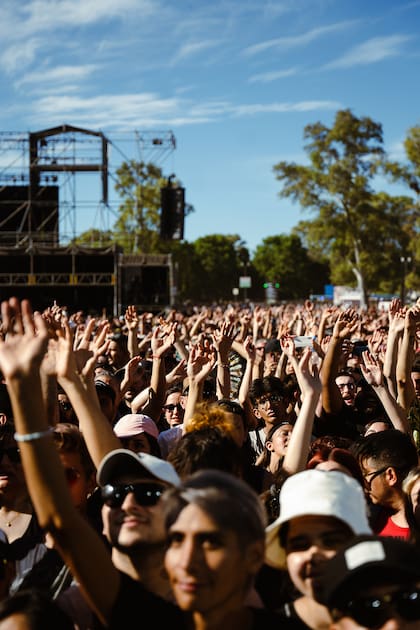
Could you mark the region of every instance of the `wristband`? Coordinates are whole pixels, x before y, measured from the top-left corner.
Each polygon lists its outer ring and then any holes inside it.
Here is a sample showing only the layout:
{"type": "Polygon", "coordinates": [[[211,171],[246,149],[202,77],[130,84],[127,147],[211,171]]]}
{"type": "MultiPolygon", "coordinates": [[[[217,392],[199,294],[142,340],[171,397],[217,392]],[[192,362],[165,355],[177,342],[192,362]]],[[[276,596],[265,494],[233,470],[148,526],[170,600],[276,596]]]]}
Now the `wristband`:
{"type": "Polygon", "coordinates": [[[35,441],[44,437],[50,434],[52,430],[53,429],[49,428],[47,430],[24,434],[20,434],[16,432],[14,435],[16,442],[26,442],[35,441]]]}

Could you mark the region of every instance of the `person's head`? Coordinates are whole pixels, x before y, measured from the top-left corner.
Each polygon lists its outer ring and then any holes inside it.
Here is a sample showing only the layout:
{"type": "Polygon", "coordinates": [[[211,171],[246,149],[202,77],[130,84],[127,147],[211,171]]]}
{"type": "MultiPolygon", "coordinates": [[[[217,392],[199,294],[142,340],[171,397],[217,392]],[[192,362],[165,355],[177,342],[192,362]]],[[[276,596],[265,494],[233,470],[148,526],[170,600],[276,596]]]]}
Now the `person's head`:
{"type": "Polygon", "coordinates": [[[180,483],[179,477],[171,464],[161,459],[145,453],[136,453],[127,449],[117,449],[107,454],[100,463],[97,473],[97,482],[100,488],[103,502],[102,515],[105,536],[114,548],[128,554],[140,546],[161,545],[165,539],[165,532],[160,501],[160,497],[167,488],[180,483]]]}
{"type": "Polygon", "coordinates": [[[270,426],[286,419],[287,402],[285,399],[284,387],[281,379],[273,376],[268,376],[261,379],[253,379],[249,392],[249,397],[253,407],[255,416],[259,419],[263,421],[265,425],[270,426]]]}
{"type": "Polygon", "coordinates": [[[420,357],[418,357],[413,363],[411,370],[411,378],[417,399],[420,399],[420,357]]]}
{"type": "Polygon", "coordinates": [[[291,476],[284,481],[279,494],[280,513],[277,519],[267,527],[266,544],[266,564],[279,569],[287,569],[291,580],[298,591],[313,598],[314,581],[325,561],[334,555],[341,545],[350,540],[355,534],[371,533],[367,515],[367,507],[363,490],[358,482],[351,477],[338,471],[306,470],[291,476]]]}
{"type": "Polygon", "coordinates": [[[187,431],[176,443],[169,453],[167,459],[174,467],[179,475],[183,479],[194,472],[201,469],[216,469],[225,471],[237,476],[242,474],[242,461],[240,448],[233,438],[230,432],[230,425],[224,428],[220,426],[203,424],[187,431]]]}
{"type": "Polygon", "coordinates": [[[185,611],[197,611],[205,614],[216,609],[220,612],[236,609],[242,605],[255,577],[263,563],[266,519],[264,510],[258,496],[247,483],[227,473],[213,470],[201,470],[190,476],[179,486],[164,494],[163,506],[168,534],[168,546],[165,557],[165,566],[178,605],[185,611]]]}
{"type": "Polygon", "coordinates": [[[181,386],[174,386],[167,389],[165,401],[163,407],[164,419],[170,428],[179,425],[183,423],[186,401],[186,397],[183,393],[181,386]]]}
{"type": "Polygon", "coordinates": [[[335,382],[340,392],[342,398],[345,405],[349,407],[354,407],[356,399],[357,390],[357,386],[355,378],[353,374],[349,371],[340,371],[335,378],[335,382]]]}
{"type": "Polygon", "coordinates": [[[267,452],[267,463],[271,458],[272,454],[277,457],[280,462],[283,459],[286,453],[287,449],[293,429],[293,424],[286,421],[284,421],[272,426],[267,433],[265,444],[265,449],[267,452]]]}
{"type": "Polygon", "coordinates": [[[58,423],[53,430],[53,439],[63,466],[66,478],[73,503],[77,508],[83,512],[86,510],[88,497],[93,491],[96,485],[95,480],[95,474],[96,470],[87,448],[84,438],[78,427],[70,423],[58,423]]]}
{"type": "Polygon", "coordinates": [[[364,485],[364,478],[358,461],[350,451],[344,448],[335,447],[329,450],[325,449],[324,451],[320,450],[308,461],[307,466],[308,469],[315,469],[327,471],[337,470],[349,475],[356,479],[360,484],[363,489],[364,485]]]}
{"type": "Polygon", "coordinates": [[[113,367],[115,371],[125,366],[128,361],[130,360],[130,356],[127,345],[127,335],[120,333],[116,333],[111,335],[106,355],[108,359],[108,363],[113,367]]]}
{"type": "Polygon", "coordinates": [[[119,437],[123,447],[130,450],[137,452],[149,453],[157,457],[161,457],[160,448],[158,443],[158,439],[159,432],[156,423],[148,416],[144,414],[126,414],[117,421],[113,428],[115,434],[119,437]]]}
{"type": "Polygon", "coordinates": [[[402,482],[411,468],[418,465],[418,453],[413,441],[409,435],[393,428],[369,435],[361,439],[355,444],[353,452],[358,460],[365,480],[365,487],[371,501],[386,507],[396,507],[396,503],[400,503],[403,498],[402,482]]]}
{"type": "MultiPolygon", "coordinates": [[[[99,378],[95,379],[95,386],[99,401],[100,406],[103,413],[111,425],[114,424],[118,408],[118,399],[116,389],[111,383],[104,380],[104,375],[99,378]]],[[[115,377],[109,375],[111,379],[115,377]]]]}
{"type": "Polygon", "coordinates": [[[334,557],[326,562],[317,582],[316,595],[317,601],[328,607],[333,619],[332,630],[365,630],[369,629],[386,630],[417,630],[420,626],[420,553],[416,546],[406,541],[390,537],[382,537],[370,535],[356,537],[342,548],[334,557]]]}
{"type": "Polygon", "coordinates": [[[72,620],[56,602],[45,592],[34,588],[18,591],[13,594],[8,596],[0,601],[0,630],[45,630],[49,629],[74,630],[74,624],[72,620]]]}
{"type": "Polygon", "coordinates": [[[57,396],[59,415],[60,422],[70,423],[78,425],[78,420],[72,405],[66,392],[60,388],[58,388],[57,396]]]}
{"type": "Polygon", "coordinates": [[[232,436],[235,442],[241,447],[244,445],[248,437],[248,429],[246,415],[244,408],[237,402],[226,398],[222,398],[211,403],[214,407],[223,409],[226,413],[226,417],[232,426],[232,436]]]}
{"type": "Polygon", "coordinates": [[[390,421],[383,418],[379,418],[371,421],[366,424],[364,428],[364,436],[365,436],[382,431],[388,430],[394,428],[390,421]]]}

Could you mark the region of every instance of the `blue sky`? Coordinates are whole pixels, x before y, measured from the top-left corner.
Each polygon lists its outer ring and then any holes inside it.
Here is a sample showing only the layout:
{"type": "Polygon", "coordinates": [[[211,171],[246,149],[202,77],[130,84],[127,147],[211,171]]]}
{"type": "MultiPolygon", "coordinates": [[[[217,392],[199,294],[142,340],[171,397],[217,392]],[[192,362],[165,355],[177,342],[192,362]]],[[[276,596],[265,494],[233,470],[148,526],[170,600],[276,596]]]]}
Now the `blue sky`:
{"type": "MultiPolygon", "coordinates": [[[[147,159],[154,157],[167,175],[174,173],[186,188],[186,200],[196,208],[185,222],[185,238],[190,241],[210,233],[239,234],[251,251],[268,236],[289,232],[298,221],[309,216],[287,200],[278,198],[280,183],[276,181],[271,167],[280,160],[304,162],[303,127],[318,120],[331,125],[337,109],[350,108],[358,116],[369,116],[383,125],[386,149],[395,157],[403,158],[402,143],[409,128],[420,123],[419,97],[420,55],[420,1],[388,0],[167,0],[2,0],[0,7],[0,131],[34,131],[67,124],[103,132],[114,141],[110,167],[115,168],[123,156],[139,157],[139,138],[156,131],[173,131],[177,148],[166,154],[140,154],[147,159]]],[[[99,178],[81,174],[77,189],[85,200],[91,199],[90,210],[77,203],[75,220],[79,231],[115,218],[97,206],[99,178]]],[[[10,152],[0,153],[0,166],[5,173],[14,159],[10,152]]]]}

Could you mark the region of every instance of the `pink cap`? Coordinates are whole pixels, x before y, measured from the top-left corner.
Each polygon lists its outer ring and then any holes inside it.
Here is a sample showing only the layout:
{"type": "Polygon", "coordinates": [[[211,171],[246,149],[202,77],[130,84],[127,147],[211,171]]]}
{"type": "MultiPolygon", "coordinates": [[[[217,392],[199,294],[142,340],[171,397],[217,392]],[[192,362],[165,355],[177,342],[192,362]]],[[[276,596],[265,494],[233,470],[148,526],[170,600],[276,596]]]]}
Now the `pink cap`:
{"type": "Polygon", "coordinates": [[[113,428],[115,434],[120,438],[126,438],[133,437],[141,433],[147,433],[157,439],[159,434],[159,432],[155,422],[149,416],[142,414],[127,414],[119,419],[113,428]]]}

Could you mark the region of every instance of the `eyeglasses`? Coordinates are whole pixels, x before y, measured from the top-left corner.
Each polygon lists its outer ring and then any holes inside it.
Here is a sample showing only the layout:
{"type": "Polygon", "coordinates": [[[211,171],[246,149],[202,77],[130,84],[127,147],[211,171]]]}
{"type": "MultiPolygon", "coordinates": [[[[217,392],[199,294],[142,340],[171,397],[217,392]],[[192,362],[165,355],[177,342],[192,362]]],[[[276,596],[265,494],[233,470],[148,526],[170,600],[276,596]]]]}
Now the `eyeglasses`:
{"type": "Polygon", "coordinates": [[[183,409],[182,405],[179,403],[175,404],[168,404],[163,406],[164,409],[172,413],[175,409],[175,407],[178,411],[182,411],[183,409]]]}
{"type": "Polygon", "coordinates": [[[115,485],[107,484],[101,490],[101,495],[103,500],[106,505],[112,508],[121,507],[128,493],[133,493],[136,501],[140,505],[147,507],[155,506],[157,504],[165,489],[162,485],[154,484],[136,483],[132,484],[115,485]]]}
{"type": "Polygon", "coordinates": [[[279,395],[274,394],[270,394],[270,395],[259,398],[257,404],[260,405],[266,405],[268,401],[268,403],[278,403],[283,401],[283,397],[279,395]]]}
{"type": "Polygon", "coordinates": [[[400,617],[408,621],[412,621],[420,619],[420,590],[416,587],[399,589],[399,590],[379,596],[371,596],[361,597],[348,602],[344,607],[340,608],[340,615],[352,617],[361,626],[373,629],[380,627],[388,620],[393,617],[395,610],[400,617]]]}
{"type": "Polygon", "coordinates": [[[76,469],[72,467],[70,467],[64,469],[66,479],[69,485],[73,485],[80,479],[81,475],[81,473],[76,469]]]}
{"type": "Polygon", "coordinates": [[[9,459],[12,463],[17,464],[21,462],[20,451],[20,449],[16,447],[11,447],[9,448],[0,450],[0,463],[2,462],[4,455],[7,455],[9,459]]]}
{"type": "Polygon", "coordinates": [[[382,474],[390,467],[386,466],[376,471],[373,471],[364,475],[365,484],[368,489],[370,489],[373,479],[382,474]]]}
{"type": "Polygon", "coordinates": [[[337,384],[338,388],[341,390],[348,389],[350,390],[354,390],[356,386],[355,387],[355,383],[351,382],[347,383],[341,383],[337,384]]]}

